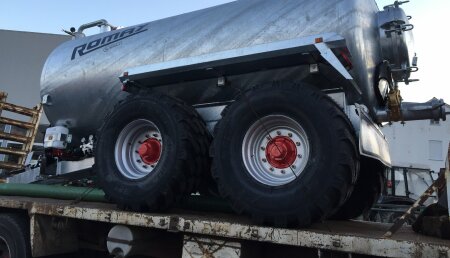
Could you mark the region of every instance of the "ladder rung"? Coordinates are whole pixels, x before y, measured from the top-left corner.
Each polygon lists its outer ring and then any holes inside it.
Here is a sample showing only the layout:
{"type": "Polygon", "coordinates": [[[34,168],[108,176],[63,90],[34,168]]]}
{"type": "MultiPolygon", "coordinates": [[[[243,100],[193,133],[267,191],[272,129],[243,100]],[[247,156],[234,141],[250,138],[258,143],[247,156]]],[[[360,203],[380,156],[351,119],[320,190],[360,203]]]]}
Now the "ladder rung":
{"type": "Polygon", "coordinates": [[[26,142],[30,141],[30,138],[25,136],[15,134],[11,134],[2,132],[0,132],[0,139],[11,140],[11,141],[15,141],[23,143],[28,143],[26,142]]]}
{"type": "Polygon", "coordinates": [[[23,166],[15,163],[5,162],[0,162],[0,169],[9,169],[7,170],[19,169],[23,168],[23,166]]]}
{"type": "Polygon", "coordinates": [[[1,109],[24,115],[29,116],[33,116],[38,114],[39,112],[39,110],[32,109],[28,108],[26,108],[12,104],[4,102],[1,102],[0,105],[0,109],[1,109]]]}
{"type": "Polygon", "coordinates": [[[27,152],[19,149],[7,148],[0,147],[0,154],[14,155],[23,156],[27,155],[27,152]]]}
{"type": "Polygon", "coordinates": [[[27,129],[34,129],[35,126],[32,123],[20,121],[12,119],[1,117],[0,118],[0,124],[6,124],[11,125],[22,128],[27,129]]]}

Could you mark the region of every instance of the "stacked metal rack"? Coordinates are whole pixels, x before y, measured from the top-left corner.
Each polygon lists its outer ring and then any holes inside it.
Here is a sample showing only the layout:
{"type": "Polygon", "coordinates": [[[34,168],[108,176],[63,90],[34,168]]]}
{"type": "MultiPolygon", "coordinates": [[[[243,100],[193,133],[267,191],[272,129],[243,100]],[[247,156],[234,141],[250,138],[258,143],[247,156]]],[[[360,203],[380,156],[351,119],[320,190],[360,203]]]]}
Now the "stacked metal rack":
{"type": "Polygon", "coordinates": [[[33,108],[28,108],[5,102],[7,98],[7,93],[0,91],[0,125],[4,125],[4,130],[0,132],[0,170],[8,171],[21,169],[25,166],[28,154],[31,152],[36,134],[38,130],[39,123],[42,112],[42,105],[39,104],[33,108]],[[23,121],[6,117],[1,111],[8,111],[14,114],[18,114],[28,118],[28,121],[23,121]],[[13,148],[8,146],[10,142],[19,143],[21,147],[17,148],[13,148]],[[11,131],[11,127],[23,129],[23,133],[16,133],[11,131]],[[16,158],[10,159],[11,155],[16,158]]]}

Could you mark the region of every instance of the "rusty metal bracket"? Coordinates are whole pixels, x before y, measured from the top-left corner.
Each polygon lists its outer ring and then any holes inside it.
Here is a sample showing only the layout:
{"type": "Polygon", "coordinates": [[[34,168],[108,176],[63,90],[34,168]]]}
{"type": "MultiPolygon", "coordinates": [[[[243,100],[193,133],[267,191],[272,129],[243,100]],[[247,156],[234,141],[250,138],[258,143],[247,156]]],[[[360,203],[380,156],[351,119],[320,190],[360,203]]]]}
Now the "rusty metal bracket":
{"type": "Polygon", "coordinates": [[[393,122],[402,121],[402,116],[401,105],[402,99],[399,88],[394,88],[396,89],[391,89],[388,95],[387,101],[389,113],[389,121],[395,121],[393,122]]]}

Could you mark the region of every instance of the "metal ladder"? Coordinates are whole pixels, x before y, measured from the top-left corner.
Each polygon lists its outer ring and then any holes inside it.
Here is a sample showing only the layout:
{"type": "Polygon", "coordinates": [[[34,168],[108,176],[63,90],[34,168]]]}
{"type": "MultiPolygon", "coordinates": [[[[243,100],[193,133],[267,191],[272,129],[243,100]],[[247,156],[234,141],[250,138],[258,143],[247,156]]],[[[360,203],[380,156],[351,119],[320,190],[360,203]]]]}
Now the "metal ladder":
{"type": "Polygon", "coordinates": [[[5,130],[0,131],[0,139],[1,143],[0,148],[0,170],[9,171],[24,169],[28,154],[31,152],[38,129],[40,119],[42,112],[42,103],[33,108],[26,108],[5,102],[8,94],[0,91],[0,124],[5,125],[5,130]],[[29,118],[29,121],[22,121],[9,118],[2,116],[2,111],[8,111],[12,113],[19,114],[29,118]],[[25,134],[17,134],[11,133],[12,126],[25,129],[25,134]],[[22,144],[22,148],[14,148],[8,147],[8,141],[16,142],[22,144]],[[17,157],[17,162],[9,162],[5,161],[8,156],[13,156],[17,157]]]}
{"type": "Polygon", "coordinates": [[[432,192],[437,192],[442,189],[446,189],[445,193],[447,198],[447,207],[449,214],[449,221],[450,219],[450,160],[450,145],[449,145],[447,154],[446,158],[445,167],[440,170],[439,176],[434,182],[416,201],[391,227],[383,236],[385,238],[391,238],[403,225],[406,221],[411,215],[413,210],[421,205],[423,205],[426,200],[434,193],[432,192]]]}

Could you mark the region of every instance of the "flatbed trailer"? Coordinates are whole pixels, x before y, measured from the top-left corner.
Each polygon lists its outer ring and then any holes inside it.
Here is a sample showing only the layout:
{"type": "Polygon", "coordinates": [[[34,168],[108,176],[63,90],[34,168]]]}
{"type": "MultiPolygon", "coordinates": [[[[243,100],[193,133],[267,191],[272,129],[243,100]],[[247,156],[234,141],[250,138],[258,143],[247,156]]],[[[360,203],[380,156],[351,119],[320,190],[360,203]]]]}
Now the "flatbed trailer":
{"type": "MultiPolygon", "coordinates": [[[[155,257],[287,257],[357,257],[373,256],[378,257],[450,257],[450,241],[415,234],[409,226],[405,226],[390,238],[382,238],[383,234],[390,228],[389,224],[358,221],[326,221],[305,229],[287,229],[252,225],[247,218],[231,214],[178,210],[172,210],[167,213],[139,213],[118,210],[113,204],[59,200],[44,198],[36,198],[5,196],[0,198],[0,208],[2,213],[20,214],[29,219],[31,249],[33,257],[74,252],[81,248],[89,248],[106,252],[106,246],[113,242],[117,244],[129,245],[145,254],[155,257]],[[111,228],[117,225],[123,225],[142,236],[148,236],[141,239],[119,239],[107,235],[111,228]],[[86,244],[86,238],[95,239],[96,244],[86,244]],[[141,242],[141,247],[136,247],[141,242]]],[[[115,257],[122,257],[119,252],[115,257]]]]}
{"type": "MultiPolygon", "coordinates": [[[[46,129],[44,142],[45,154],[38,167],[26,166],[37,129],[41,105],[34,109],[25,109],[6,103],[6,94],[0,94],[0,110],[31,115],[32,119],[26,123],[3,117],[3,124],[29,129],[24,137],[10,132],[0,133],[1,139],[23,143],[24,149],[14,150],[0,145],[0,155],[18,156],[17,163],[0,161],[0,167],[10,171],[1,174],[0,179],[37,172],[49,183],[53,177],[79,177],[95,163],[93,171],[105,194],[121,207],[136,210],[171,208],[177,199],[202,190],[200,186],[213,177],[221,194],[235,209],[262,224],[293,226],[305,226],[328,217],[354,218],[371,206],[382,189],[381,172],[391,164],[388,145],[378,125],[385,122],[446,118],[443,100],[421,103],[402,103],[398,83],[411,83],[410,74],[417,70],[417,59],[407,46],[409,32],[414,28],[399,5],[409,1],[398,1],[380,10],[374,1],[240,1],[162,20],[119,29],[102,20],[80,26],[79,30],[69,32],[75,39],[59,46],[49,57],[44,67],[41,83],[42,104],[52,126],[46,129]],[[82,30],[98,26],[110,27],[111,31],[85,37],[82,30]],[[356,215],[340,213],[352,209],[356,215]]],[[[356,221],[327,221],[302,229],[256,226],[247,218],[230,214],[174,209],[164,213],[147,213],[123,211],[108,203],[82,202],[83,194],[71,201],[13,196],[0,197],[0,258],[28,258],[71,253],[87,249],[105,253],[120,258],[142,255],[153,257],[362,257],[374,256],[395,257],[450,257],[450,242],[416,234],[407,226],[388,238],[384,237],[390,225],[356,221]]],[[[36,182],[36,174],[22,179],[20,183],[36,182]]]]}

